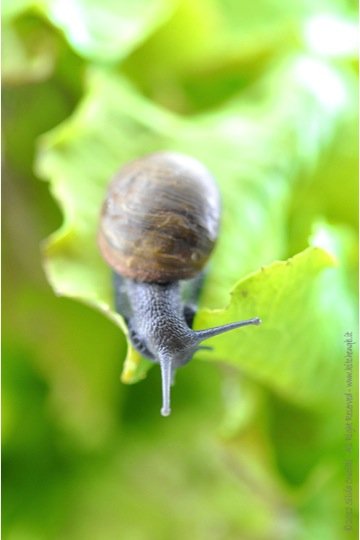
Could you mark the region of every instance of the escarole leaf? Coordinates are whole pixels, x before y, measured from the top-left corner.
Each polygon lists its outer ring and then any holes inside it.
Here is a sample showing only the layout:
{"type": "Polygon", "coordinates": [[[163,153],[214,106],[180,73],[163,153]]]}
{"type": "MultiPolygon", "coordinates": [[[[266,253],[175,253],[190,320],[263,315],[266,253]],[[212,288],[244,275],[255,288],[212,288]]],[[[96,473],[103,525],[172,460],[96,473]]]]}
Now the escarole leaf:
{"type": "Polygon", "coordinates": [[[77,53],[92,60],[107,63],[114,63],[123,58],[144,40],[171,15],[176,5],[176,0],[136,0],[129,2],[122,0],[105,0],[100,3],[95,0],[17,0],[4,2],[2,10],[3,17],[8,19],[30,9],[42,15],[63,32],[67,40],[77,53]]]}
{"type": "Polygon", "coordinates": [[[232,291],[230,304],[225,310],[200,310],[196,320],[196,327],[205,328],[234,321],[240,314],[243,319],[260,316],[262,320],[261,326],[242,329],[213,339],[210,344],[215,350],[202,352],[201,357],[207,360],[223,360],[240,368],[242,372],[270,387],[288,399],[308,405],[337,396],[337,392],[330,393],[335,379],[342,375],[342,364],[338,362],[341,354],[342,336],[347,328],[353,328],[355,323],[338,283],[341,279],[336,259],[328,252],[318,247],[311,247],[286,261],[277,261],[240,281],[232,291]],[[331,306],[336,306],[337,313],[331,313],[331,306]]]}
{"type": "MultiPolygon", "coordinates": [[[[317,59],[296,55],[281,62],[249,93],[233,99],[226,106],[211,113],[183,118],[152,104],[139,94],[125,79],[106,70],[97,68],[89,71],[86,96],[71,118],[40,140],[37,164],[37,173],[50,181],[51,190],[64,212],[64,226],[50,237],[44,248],[45,266],[49,281],[57,293],[78,299],[102,311],[126,331],[120,316],[114,313],[110,271],[100,257],[96,241],[99,212],[108,182],[117,169],[128,160],[153,151],[169,149],[190,154],[204,162],[214,174],[220,186],[223,202],[223,218],[221,234],[211,264],[202,302],[207,307],[223,308],[229,304],[229,294],[235,283],[243,276],[276,259],[286,258],[286,230],[288,201],[296,180],[317,162],[322,147],[331,140],[337,121],[343,110],[349,84],[342,72],[317,59]]],[[[270,365],[267,352],[286,326],[287,343],[293,343],[300,338],[297,324],[267,326],[279,313],[274,308],[270,290],[280,291],[282,279],[286,279],[292,312],[297,315],[306,310],[299,286],[303,283],[304,291],[312,291],[309,306],[314,302],[317,278],[331,264],[329,256],[324,252],[310,251],[301,256],[288,277],[292,264],[279,263],[251,277],[252,299],[256,294],[260,303],[249,306],[251,316],[258,315],[264,319],[263,329],[246,329],[244,335],[254,337],[237,341],[238,348],[236,358],[246,358],[242,362],[251,362],[255,336],[262,342],[254,365],[260,377],[264,378],[270,365]]],[[[220,324],[229,315],[234,321],[245,317],[244,309],[233,292],[233,300],[226,312],[218,311],[207,315],[213,325],[220,324]]],[[[124,381],[131,382],[144,375],[144,365],[129,346],[129,360],[125,365],[124,381]]],[[[225,361],[232,360],[225,340],[218,340],[215,356],[225,361]]],[[[294,347],[292,367],[296,358],[301,362],[302,347],[294,347]]],[[[294,375],[284,370],[284,386],[289,387],[294,375]]],[[[280,371],[284,357],[274,353],[274,361],[280,371]]]]}
{"type": "Polygon", "coordinates": [[[50,77],[54,69],[56,53],[55,41],[53,36],[48,28],[44,28],[39,20],[33,20],[31,28],[27,28],[26,32],[20,32],[13,19],[8,20],[5,18],[2,27],[2,64],[1,68],[2,80],[4,85],[16,85],[46,80],[50,77]]]}
{"type": "Polygon", "coordinates": [[[3,20],[9,20],[17,16],[23,12],[33,8],[40,4],[40,2],[36,0],[3,0],[1,7],[1,15],[3,20]]]}
{"type": "Polygon", "coordinates": [[[105,0],[100,3],[93,0],[52,0],[49,5],[48,16],[52,22],[64,32],[68,40],[78,53],[92,59],[107,62],[116,61],[122,58],[149,35],[155,28],[167,18],[172,11],[175,4],[172,0],[137,0],[129,2],[114,0],[105,0]]]}

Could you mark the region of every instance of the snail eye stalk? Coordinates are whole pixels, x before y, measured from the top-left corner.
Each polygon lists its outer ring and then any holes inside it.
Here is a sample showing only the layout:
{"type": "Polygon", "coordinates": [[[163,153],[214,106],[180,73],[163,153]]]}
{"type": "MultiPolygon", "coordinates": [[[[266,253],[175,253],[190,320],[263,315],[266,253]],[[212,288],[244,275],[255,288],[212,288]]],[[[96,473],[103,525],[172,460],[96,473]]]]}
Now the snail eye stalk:
{"type": "Polygon", "coordinates": [[[160,363],[162,382],[162,401],[161,416],[168,416],[171,414],[170,399],[170,392],[172,381],[172,364],[171,359],[166,356],[160,359],[160,363]]]}
{"type": "Polygon", "coordinates": [[[198,337],[200,342],[207,339],[232,330],[241,327],[251,325],[257,325],[261,324],[261,320],[258,317],[250,319],[236,322],[204,330],[196,331],[194,332],[198,337]]]}

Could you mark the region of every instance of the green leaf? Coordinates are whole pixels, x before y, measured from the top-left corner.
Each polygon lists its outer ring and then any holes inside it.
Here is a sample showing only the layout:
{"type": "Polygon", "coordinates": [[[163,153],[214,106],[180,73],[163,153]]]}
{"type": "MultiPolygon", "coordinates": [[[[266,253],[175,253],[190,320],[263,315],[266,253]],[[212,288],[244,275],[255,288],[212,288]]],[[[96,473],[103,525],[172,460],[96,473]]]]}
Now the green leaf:
{"type": "Polygon", "coordinates": [[[125,56],[142,41],[172,13],[175,3],[171,0],[137,0],[130,2],[122,0],[105,0],[100,3],[94,0],[52,0],[49,5],[49,10],[47,14],[51,22],[63,30],[69,42],[78,53],[89,58],[107,63],[117,61],[125,56]]]}
{"type": "MultiPolygon", "coordinates": [[[[139,95],[126,80],[105,70],[93,69],[89,73],[87,94],[72,118],[44,137],[40,145],[37,168],[40,175],[51,180],[51,189],[64,212],[64,225],[48,241],[45,248],[45,265],[48,277],[57,293],[78,299],[99,309],[126,331],[120,316],[114,313],[113,308],[110,271],[100,257],[96,243],[99,211],[109,179],[123,163],[145,153],[162,149],[173,149],[194,155],[206,164],[218,179],[223,199],[223,222],[219,241],[212,260],[203,299],[207,307],[221,307],[228,303],[230,290],[240,277],[286,254],[286,229],[288,200],[298,172],[312,165],[331,136],[346,99],[347,86],[340,74],[325,63],[306,57],[296,56],[276,66],[261,82],[269,89],[254,107],[252,96],[232,100],[227,106],[211,114],[184,119],[155,106],[139,95]],[[322,78],[313,78],[317,70],[322,78]],[[327,91],[331,82],[332,92],[327,91]]],[[[137,378],[132,351],[130,375],[124,377],[128,380],[137,378]]]]}
{"type": "Polygon", "coordinates": [[[34,10],[45,17],[55,26],[64,32],[67,40],[77,53],[93,60],[106,63],[114,63],[123,58],[144,40],[160,25],[170,16],[176,4],[176,0],[136,0],[129,2],[122,0],[105,0],[100,3],[95,0],[24,0],[15,2],[7,2],[3,7],[3,17],[9,19],[14,17],[30,9],[34,10]]]}
{"type": "Polygon", "coordinates": [[[12,28],[9,26],[3,25],[3,56],[4,60],[2,66],[2,77],[5,82],[13,82],[31,80],[37,80],[47,76],[50,72],[51,64],[46,56],[41,56],[30,60],[27,55],[22,43],[12,28]]]}
{"type": "Polygon", "coordinates": [[[42,4],[42,0],[3,0],[1,7],[2,20],[11,20],[25,11],[33,9],[42,4]]]}
{"type": "Polygon", "coordinates": [[[232,292],[230,305],[224,310],[201,310],[196,319],[196,328],[206,328],[240,319],[247,319],[258,315],[263,322],[259,328],[249,327],[214,338],[210,344],[214,346],[214,351],[201,353],[201,358],[208,360],[223,360],[238,367],[250,377],[268,386],[288,399],[309,405],[320,400],[328,399],[330,390],[336,377],[339,373],[339,351],[336,343],[342,344],[343,329],[353,322],[349,312],[340,321],[337,312],[334,318],[328,310],[333,303],[344,316],[341,304],[334,304],[334,296],[342,302],[338,284],[339,274],[334,257],[329,253],[317,247],[311,247],[287,261],[275,262],[253,274],[238,283],[232,292]],[[334,284],[335,277],[335,291],[329,288],[329,281],[334,284]]]}

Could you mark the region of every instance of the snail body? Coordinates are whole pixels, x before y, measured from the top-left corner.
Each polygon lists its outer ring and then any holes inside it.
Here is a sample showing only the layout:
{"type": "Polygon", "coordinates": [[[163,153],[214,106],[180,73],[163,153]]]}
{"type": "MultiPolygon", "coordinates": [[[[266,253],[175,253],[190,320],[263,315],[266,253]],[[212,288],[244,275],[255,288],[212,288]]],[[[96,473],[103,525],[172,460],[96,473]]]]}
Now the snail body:
{"type": "Polygon", "coordinates": [[[161,364],[163,403],[161,413],[165,416],[170,415],[170,386],[177,368],[187,363],[205,339],[244,325],[260,323],[258,318],[238,322],[206,330],[193,331],[192,324],[196,309],[197,298],[203,277],[203,270],[215,244],[218,233],[220,217],[220,199],[216,183],[205,167],[193,158],[173,152],[160,152],[143,157],[128,164],[119,171],[111,183],[102,209],[98,239],[100,251],[114,273],[116,308],[125,318],[133,346],[145,357],[161,364]],[[182,294],[184,282],[188,289],[188,299],[184,302],[182,294]]]}

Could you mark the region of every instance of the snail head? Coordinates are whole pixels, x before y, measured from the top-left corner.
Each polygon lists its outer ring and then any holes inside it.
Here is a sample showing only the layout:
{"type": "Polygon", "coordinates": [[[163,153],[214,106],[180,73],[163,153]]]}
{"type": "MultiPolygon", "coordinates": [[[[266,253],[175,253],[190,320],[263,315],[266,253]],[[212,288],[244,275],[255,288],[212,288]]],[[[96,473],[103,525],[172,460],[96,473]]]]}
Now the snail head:
{"type": "Polygon", "coordinates": [[[162,387],[162,405],[161,414],[164,416],[169,416],[171,412],[170,401],[170,396],[171,386],[174,381],[174,377],[176,369],[188,363],[197,350],[208,347],[201,346],[200,343],[210,338],[243,326],[253,325],[257,325],[262,322],[258,317],[246,320],[232,323],[204,330],[195,331],[188,328],[186,339],[175,345],[173,341],[159,348],[157,356],[161,367],[162,387]]]}

